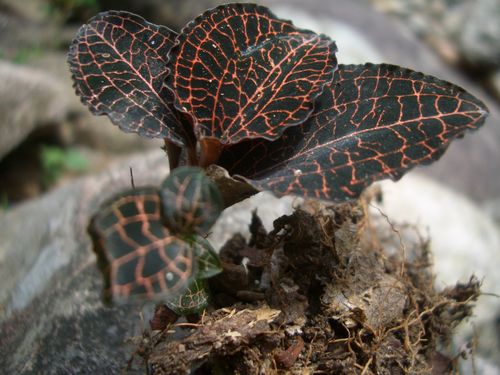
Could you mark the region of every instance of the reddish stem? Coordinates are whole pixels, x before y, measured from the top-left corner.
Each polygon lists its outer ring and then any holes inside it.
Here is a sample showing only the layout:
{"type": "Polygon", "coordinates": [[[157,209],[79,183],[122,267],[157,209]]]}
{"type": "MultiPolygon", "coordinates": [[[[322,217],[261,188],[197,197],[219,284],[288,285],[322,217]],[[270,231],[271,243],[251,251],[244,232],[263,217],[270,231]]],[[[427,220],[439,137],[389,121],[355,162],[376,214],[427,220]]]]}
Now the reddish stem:
{"type": "Polygon", "coordinates": [[[223,145],[217,139],[211,138],[204,138],[200,140],[200,160],[199,165],[204,168],[205,168],[217,162],[221,153],[223,149],[223,145]]]}

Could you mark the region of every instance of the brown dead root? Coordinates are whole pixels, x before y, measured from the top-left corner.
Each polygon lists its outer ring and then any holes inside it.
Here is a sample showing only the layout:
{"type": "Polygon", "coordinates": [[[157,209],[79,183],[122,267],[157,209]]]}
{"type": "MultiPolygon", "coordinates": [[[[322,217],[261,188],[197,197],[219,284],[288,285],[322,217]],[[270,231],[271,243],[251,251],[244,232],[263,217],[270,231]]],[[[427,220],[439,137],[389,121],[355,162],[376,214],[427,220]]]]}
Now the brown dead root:
{"type": "Polygon", "coordinates": [[[455,325],[471,314],[472,303],[479,295],[479,282],[473,277],[468,283],[438,292],[434,289],[434,279],[430,265],[428,244],[421,240],[408,243],[393,225],[383,235],[380,223],[372,222],[367,212],[369,198],[365,197],[358,202],[331,206],[307,203],[290,215],[276,219],[273,232],[267,234],[255,212],[250,228],[253,237],[247,242],[238,234],[222,248],[220,254],[224,267],[224,272],[209,281],[214,303],[194,324],[170,324],[152,340],[148,340],[147,350],[141,350],[150,374],[439,374],[453,374],[455,361],[437,350],[449,343],[455,325]],[[399,245],[399,251],[388,253],[386,249],[391,241],[399,245]]]}

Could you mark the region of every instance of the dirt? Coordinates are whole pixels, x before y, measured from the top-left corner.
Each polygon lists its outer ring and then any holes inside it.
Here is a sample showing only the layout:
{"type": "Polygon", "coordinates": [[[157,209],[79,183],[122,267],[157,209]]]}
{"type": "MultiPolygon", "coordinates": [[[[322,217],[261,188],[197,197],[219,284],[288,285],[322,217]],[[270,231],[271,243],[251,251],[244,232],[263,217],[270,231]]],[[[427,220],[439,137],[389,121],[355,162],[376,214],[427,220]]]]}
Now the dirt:
{"type": "Polygon", "coordinates": [[[290,215],[276,219],[273,232],[267,233],[255,212],[250,227],[252,235],[249,241],[236,234],[220,251],[224,271],[210,281],[212,304],[201,316],[179,321],[162,306],[158,307],[151,327],[140,340],[137,351],[150,374],[450,374],[455,371],[460,353],[452,358],[441,352],[449,343],[455,326],[471,314],[473,303],[479,294],[479,282],[472,278],[468,284],[440,291],[435,290],[427,242],[422,240],[410,246],[402,246],[396,251],[386,251],[390,242],[400,243],[399,233],[394,229],[386,239],[378,233],[377,226],[366,212],[370,199],[366,197],[355,203],[327,206],[316,203],[307,203],[290,215]]]}

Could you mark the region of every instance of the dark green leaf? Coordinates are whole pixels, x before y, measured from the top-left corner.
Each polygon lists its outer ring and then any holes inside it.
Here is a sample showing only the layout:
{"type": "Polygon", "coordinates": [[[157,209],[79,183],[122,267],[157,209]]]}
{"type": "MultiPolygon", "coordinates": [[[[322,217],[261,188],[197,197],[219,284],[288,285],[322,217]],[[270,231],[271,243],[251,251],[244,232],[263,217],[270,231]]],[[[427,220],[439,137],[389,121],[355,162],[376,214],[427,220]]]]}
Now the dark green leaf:
{"type": "Polygon", "coordinates": [[[192,129],[183,125],[179,114],[174,110],[172,94],[163,84],[168,73],[166,65],[167,55],[175,40],[176,33],[166,27],[155,25],[146,21],[141,17],[127,12],[110,11],[101,13],[90,20],[88,24],[83,25],[71,45],[68,60],[77,93],[94,114],[107,116],[125,132],[135,132],[143,136],[166,138],[180,146],[193,142],[192,129]]]}
{"type": "Polygon", "coordinates": [[[222,272],[222,268],[219,257],[211,245],[209,241],[204,238],[200,236],[195,236],[193,244],[194,248],[197,265],[197,272],[196,279],[206,279],[214,276],[222,272]]]}
{"type": "Polygon", "coordinates": [[[483,124],[488,112],[486,106],[476,98],[455,85],[424,74],[395,66],[366,64],[360,65],[340,66],[332,83],[317,101],[314,114],[302,126],[289,129],[280,139],[274,142],[260,141],[245,142],[225,151],[219,163],[233,174],[238,175],[258,189],[271,191],[278,195],[290,194],[333,201],[342,201],[357,198],[366,187],[374,181],[386,178],[397,179],[414,166],[432,163],[442,155],[452,140],[462,137],[467,130],[475,130],[483,124]]]}
{"type": "Polygon", "coordinates": [[[203,310],[208,306],[209,294],[206,288],[205,282],[202,280],[194,280],[186,291],[175,299],[166,302],[167,307],[179,315],[189,315],[198,313],[203,310]]]}
{"type": "Polygon", "coordinates": [[[291,22],[278,19],[267,8],[253,4],[227,4],[208,11],[189,24],[178,37],[178,43],[171,51],[172,74],[167,77],[167,84],[176,94],[176,108],[193,116],[197,137],[214,139],[223,144],[233,144],[249,138],[276,139],[290,126],[302,123],[311,113],[313,100],[322,92],[324,85],[330,82],[337,65],[335,56],[336,46],[328,37],[295,28],[291,22]]]}
{"type": "Polygon", "coordinates": [[[156,189],[150,188],[144,188],[126,192],[104,204],[101,209],[92,220],[89,229],[100,264],[105,276],[105,295],[106,299],[122,301],[140,297],[159,300],[166,300],[174,298],[185,291],[190,284],[196,272],[196,263],[194,259],[194,250],[191,244],[171,234],[162,222],[160,198],[156,189]]]}

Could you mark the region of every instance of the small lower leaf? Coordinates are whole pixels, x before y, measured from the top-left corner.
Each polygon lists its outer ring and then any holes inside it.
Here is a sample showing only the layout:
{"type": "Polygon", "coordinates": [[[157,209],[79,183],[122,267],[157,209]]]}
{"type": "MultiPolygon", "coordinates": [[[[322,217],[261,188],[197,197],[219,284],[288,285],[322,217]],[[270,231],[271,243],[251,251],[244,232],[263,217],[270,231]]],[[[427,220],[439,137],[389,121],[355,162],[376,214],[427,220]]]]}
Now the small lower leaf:
{"type": "Polygon", "coordinates": [[[196,265],[193,246],[188,242],[171,234],[162,224],[160,198],[157,190],[152,188],[144,188],[126,192],[104,204],[102,208],[92,220],[89,226],[89,232],[94,242],[94,247],[105,276],[105,296],[106,300],[125,301],[140,297],[164,301],[174,298],[185,291],[196,273],[196,265]]]}
{"type": "Polygon", "coordinates": [[[194,280],[183,294],[172,300],[166,302],[167,307],[179,315],[189,315],[198,313],[203,310],[208,306],[209,298],[209,294],[206,288],[205,282],[202,280],[194,280]]]}
{"type": "Polygon", "coordinates": [[[200,236],[195,236],[193,244],[194,248],[197,265],[197,273],[196,277],[199,279],[206,279],[214,276],[222,272],[222,268],[219,257],[211,245],[209,241],[204,238],[200,236]]]}

